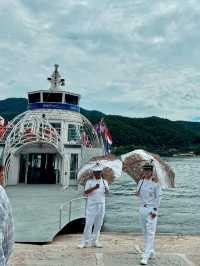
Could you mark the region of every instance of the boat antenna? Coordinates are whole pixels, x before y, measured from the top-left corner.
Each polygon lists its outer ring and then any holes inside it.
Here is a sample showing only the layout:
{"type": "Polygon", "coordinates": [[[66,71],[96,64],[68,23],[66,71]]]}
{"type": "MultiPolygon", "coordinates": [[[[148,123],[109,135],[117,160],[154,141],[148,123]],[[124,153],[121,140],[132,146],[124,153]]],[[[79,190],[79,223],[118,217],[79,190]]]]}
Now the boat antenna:
{"type": "Polygon", "coordinates": [[[48,77],[47,80],[50,81],[51,84],[50,91],[56,91],[61,90],[60,86],[64,86],[65,84],[65,80],[63,78],[62,79],[58,70],[59,65],[57,64],[55,64],[54,67],[55,68],[53,73],[52,73],[51,77],[48,77]]]}

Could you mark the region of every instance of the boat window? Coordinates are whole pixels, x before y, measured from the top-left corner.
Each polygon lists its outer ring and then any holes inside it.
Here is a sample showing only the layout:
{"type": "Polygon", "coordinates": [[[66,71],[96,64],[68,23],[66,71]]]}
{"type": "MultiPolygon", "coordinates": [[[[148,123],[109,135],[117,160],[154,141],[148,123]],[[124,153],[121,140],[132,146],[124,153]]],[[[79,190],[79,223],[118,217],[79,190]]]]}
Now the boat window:
{"type": "Polygon", "coordinates": [[[32,93],[28,95],[29,103],[33,103],[40,102],[40,93],[32,93]]]}
{"type": "Polygon", "coordinates": [[[58,134],[61,134],[61,123],[49,123],[57,130],[58,134]]]}
{"type": "Polygon", "coordinates": [[[68,130],[68,141],[72,144],[80,144],[81,134],[81,127],[80,125],[70,124],[69,123],[68,130]]]}
{"type": "Polygon", "coordinates": [[[71,154],[70,167],[70,178],[71,180],[75,180],[77,179],[78,165],[78,154],[71,154]]]}
{"type": "Polygon", "coordinates": [[[67,94],[65,96],[65,102],[71,104],[78,105],[78,96],[67,94]]]}
{"type": "Polygon", "coordinates": [[[54,93],[48,92],[50,93],[45,92],[44,94],[43,92],[43,102],[58,102],[62,103],[62,93],[54,93]]]}

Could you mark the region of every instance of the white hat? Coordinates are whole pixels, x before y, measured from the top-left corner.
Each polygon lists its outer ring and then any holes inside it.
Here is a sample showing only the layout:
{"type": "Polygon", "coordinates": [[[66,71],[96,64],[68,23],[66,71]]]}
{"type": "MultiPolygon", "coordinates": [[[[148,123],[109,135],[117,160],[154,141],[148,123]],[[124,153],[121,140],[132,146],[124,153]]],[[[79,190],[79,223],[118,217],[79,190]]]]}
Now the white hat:
{"type": "Polygon", "coordinates": [[[99,172],[103,170],[103,167],[98,163],[92,168],[93,172],[99,172]]]}

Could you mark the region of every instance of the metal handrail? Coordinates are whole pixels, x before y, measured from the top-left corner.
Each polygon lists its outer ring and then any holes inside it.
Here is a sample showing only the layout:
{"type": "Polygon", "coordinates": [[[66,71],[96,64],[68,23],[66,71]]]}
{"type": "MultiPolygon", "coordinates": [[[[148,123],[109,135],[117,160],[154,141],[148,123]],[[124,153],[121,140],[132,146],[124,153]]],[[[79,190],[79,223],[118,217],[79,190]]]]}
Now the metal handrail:
{"type": "Polygon", "coordinates": [[[62,212],[66,207],[67,205],[69,209],[68,208],[69,212],[69,215],[68,220],[69,218],[68,222],[72,221],[71,220],[72,206],[72,204],[73,202],[78,201],[85,200],[86,202],[87,197],[78,197],[80,198],[75,198],[63,204],[62,203],[59,209],[59,229],[63,228],[62,227],[62,212]]]}

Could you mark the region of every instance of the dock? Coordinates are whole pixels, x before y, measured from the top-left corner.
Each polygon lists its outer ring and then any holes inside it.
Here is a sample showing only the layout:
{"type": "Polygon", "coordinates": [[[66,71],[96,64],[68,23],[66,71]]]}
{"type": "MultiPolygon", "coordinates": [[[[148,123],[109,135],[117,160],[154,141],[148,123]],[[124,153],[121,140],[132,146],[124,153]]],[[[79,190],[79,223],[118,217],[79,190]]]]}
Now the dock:
{"type": "Polygon", "coordinates": [[[85,217],[85,200],[84,200],[81,192],[77,190],[77,186],[71,187],[65,189],[59,185],[23,185],[11,186],[6,187],[7,193],[12,205],[15,227],[15,242],[34,243],[46,243],[51,242],[58,233],[64,227],[70,222],[77,219],[85,217]]]}
{"type": "MultiPolygon", "coordinates": [[[[56,237],[55,241],[48,245],[43,245],[15,244],[14,251],[9,262],[11,266],[81,266],[139,266],[143,247],[143,239],[142,235],[112,233],[102,233],[101,237],[101,241],[103,244],[103,248],[90,248],[78,249],[77,245],[81,239],[81,235],[63,235],[56,237]]],[[[200,255],[199,251],[200,241],[200,236],[189,236],[167,235],[156,235],[156,257],[154,260],[150,260],[148,264],[150,266],[200,266],[200,255]]]]}

